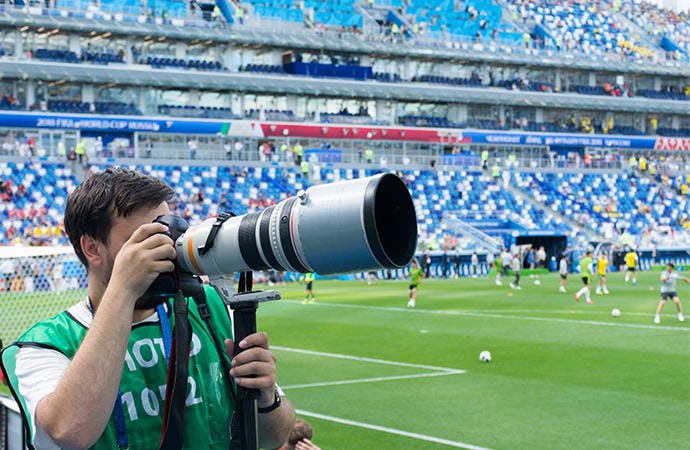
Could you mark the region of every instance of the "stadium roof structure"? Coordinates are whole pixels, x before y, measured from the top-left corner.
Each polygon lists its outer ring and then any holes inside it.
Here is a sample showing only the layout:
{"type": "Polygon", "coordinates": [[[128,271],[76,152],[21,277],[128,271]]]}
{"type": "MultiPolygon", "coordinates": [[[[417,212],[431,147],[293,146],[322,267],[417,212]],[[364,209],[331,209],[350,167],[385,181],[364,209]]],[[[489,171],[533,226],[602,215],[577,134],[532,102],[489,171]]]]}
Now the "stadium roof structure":
{"type": "Polygon", "coordinates": [[[148,66],[119,64],[101,65],[62,63],[33,60],[16,60],[8,59],[3,61],[0,75],[4,78],[41,80],[45,82],[58,81],[149,87],[172,88],[187,88],[191,85],[203,90],[233,91],[290,95],[304,95],[410,101],[440,102],[561,108],[589,109],[605,111],[643,112],[687,115],[687,102],[676,100],[662,100],[637,97],[617,97],[563,93],[547,93],[524,91],[514,91],[502,88],[473,88],[424,83],[397,83],[367,82],[338,78],[314,78],[281,74],[277,75],[249,72],[225,72],[167,69],[152,69],[148,66]]]}
{"type": "MultiPolygon", "coordinates": [[[[254,28],[238,24],[227,28],[214,28],[202,21],[187,22],[181,19],[166,21],[124,21],[114,16],[111,20],[98,19],[92,14],[83,12],[76,14],[63,11],[64,15],[32,14],[20,9],[0,9],[0,26],[41,28],[40,27],[83,33],[110,33],[117,36],[148,36],[187,41],[202,40],[251,46],[262,46],[302,51],[351,53],[384,57],[410,58],[424,60],[485,63],[484,64],[550,68],[567,67],[571,69],[623,74],[629,73],[664,76],[690,77],[690,65],[680,62],[663,64],[647,62],[619,61],[576,53],[526,50],[521,48],[432,40],[397,44],[378,40],[342,39],[330,33],[320,37],[312,30],[286,23],[284,26],[254,28]]],[[[30,8],[36,12],[45,11],[38,8],[30,8]]]]}

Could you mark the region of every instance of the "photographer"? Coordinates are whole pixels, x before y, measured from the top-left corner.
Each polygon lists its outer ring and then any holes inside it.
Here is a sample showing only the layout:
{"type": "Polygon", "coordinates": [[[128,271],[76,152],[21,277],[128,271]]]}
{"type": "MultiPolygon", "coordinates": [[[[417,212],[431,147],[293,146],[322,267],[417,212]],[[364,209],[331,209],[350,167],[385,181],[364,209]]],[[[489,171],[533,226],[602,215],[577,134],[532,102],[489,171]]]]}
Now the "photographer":
{"type": "MultiPolygon", "coordinates": [[[[170,351],[169,337],[175,314],[170,298],[144,295],[160,273],[174,272],[176,253],[166,225],[152,221],[161,215],[170,213],[168,203],[175,192],[160,180],[125,169],[113,168],[87,178],[68,198],[65,215],[65,228],[76,253],[87,269],[89,297],[56,316],[38,323],[23,335],[9,353],[3,354],[3,365],[10,375],[10,379],[31,430],[30,442],[37,448],[116,448],[157,449],[168,418],[163,415],[170,351]]],[[[184,398],[184,442],[177,442],[178,449],[228,449],[231,437],[230,422],[234,404],[232,378],[235,385],[259,390],[258,407],[259,444],[263,448],[279,448],[287,437],[294,422],[294,410],[276,385],[276,365],[266,333],[253,333],[237,344],[227,338],[232,336],[232,324],[227,308],[212,288],[204,288],[210,316],[211,328],[191,298],[187,299],[191,338],[186,392],[184,398]],[[224,372],[221,358],[230,361],[230,374],[224,372]],[[225,349],[215,345],[214,334],[223,340],[225,349]],[[233,358],[235,344],[244,350],[233,358]]]]}

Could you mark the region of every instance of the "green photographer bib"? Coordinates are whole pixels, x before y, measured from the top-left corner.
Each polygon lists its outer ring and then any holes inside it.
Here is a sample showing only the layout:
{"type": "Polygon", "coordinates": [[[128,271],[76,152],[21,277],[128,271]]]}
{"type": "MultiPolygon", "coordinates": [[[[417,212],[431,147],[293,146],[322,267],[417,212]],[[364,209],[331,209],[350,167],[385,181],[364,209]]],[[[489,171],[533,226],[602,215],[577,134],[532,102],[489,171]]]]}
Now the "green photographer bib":
{"type": "MultiPolygon", "coordinates": [[[[196,304],[189,298],[189,320],[193,333],[190,352],[187,393],[184,417],[184,449],[228,449],[230,441],[229,425],[234,404],[227,387],[229,375],[224,373],[222,363],[206,324],[200,315],[196,304]]],[[[133,326],[123,367],[120,390],[124,412],[125,425],[130,449],[147,450],[158,448],[161,435],[167,370],[161,327],[158,322],[145,322],[133,326]]],[[[66,311],[50,319],[40,322],[26,332],[15,345],[39,345],[55,349],[72,359],[87,331],[84,325],[66,311]]],[[[211,322],[217,335],[221,340],[232,336],[232,328],[228,313],[222,301],[212,288],[206,288],[207,302],[211,311],[211,322]]],[[[117,448],[116,428],[112,418],[101,437],[92,448],[108,450],[117,448]]],[[[167,309],[171,325],[174,321],[171,298],[167,309]]],[[[89,375],[84,373],[84,382],[89,383],[89,375]]],[[[32,443],[34,430],[30,430],[32,443]]]]}

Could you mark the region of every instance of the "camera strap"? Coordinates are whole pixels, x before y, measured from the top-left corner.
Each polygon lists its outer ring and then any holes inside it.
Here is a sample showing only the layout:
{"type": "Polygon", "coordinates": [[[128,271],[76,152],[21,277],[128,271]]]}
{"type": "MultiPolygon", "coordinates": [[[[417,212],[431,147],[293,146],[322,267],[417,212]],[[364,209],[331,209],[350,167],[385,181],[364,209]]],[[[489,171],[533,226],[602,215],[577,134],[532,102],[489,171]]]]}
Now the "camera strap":
{"type": "Polygon", "coordinates": [[[230,218],[235,216],[235,214],[231,212],[223,212],[216,217],[216,221],[214,222],[204,245],[198,249],[199,255],[203,256],[213,247],[215,240],[216,236],[224,222],[230,218]]]}
{"type": "Polygon", "coordinates": [[[188,318],[188,306],[182,290],[178,289],[174,302],[175,323],[168,369],[162,433],[159,449],[164,450],[182,449],[183,443],[183,434],[184,414],[187,391],[189,354],[191,338],[191,329],[188,318]]]}

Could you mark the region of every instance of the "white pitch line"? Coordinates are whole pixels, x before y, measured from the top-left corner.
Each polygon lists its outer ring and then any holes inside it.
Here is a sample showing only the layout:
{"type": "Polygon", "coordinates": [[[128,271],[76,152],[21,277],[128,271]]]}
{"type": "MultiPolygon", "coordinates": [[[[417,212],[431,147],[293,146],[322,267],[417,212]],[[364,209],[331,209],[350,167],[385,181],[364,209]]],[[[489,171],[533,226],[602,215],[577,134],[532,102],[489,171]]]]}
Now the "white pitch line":
{"type": "MultiPolygon", "coordinates": [[[[333,307],[363,309],[397,312],[403,312],[407,314],[418,313],[427,314],[493,318],[519,320],[526,320],[546,322],[568,323],[584,325],[591,325],[626,328],[656,330],[675,331],[690,332],[690,327],[674,327],[650,324],[650,325],[618,323],[587,320],[582,320],[513,315],[509,314],[487,313],[481,313],[465,311],[452,310],[448,311],[436,310],[426,310],[420,309],[410,310],[409,308],[389,307],[383,307],[334,303],[318,303],[314,306],[325,307],[333,307]]],[[[296,303],[301,303],[297,301],[284,300],[285,302],[296,303]]]]}
{"type": "MultiPolygon", "coordinates": [[[[590,314],[593,312],[585,309],[575,310],[559,310],[537,309],[500,309],[501,313],[512,313],[516,314],[523,313],[539,313],[561,315],[581,315],[590,314]]],[[[622,309],[622,315],[627,316],[647,317],[651,317],[650,313],[646,312],[628,312],[622,309]]],[[[473,309],[468,311],[474,313],[495,313],[496,310],[488,309],[473,309]]],[[[677,318],[677,313],[668,313],[662,314],[662,320],[664,317],[677,318]]],[[[615,305],[611,305],[613,310],[615,305]]]]}
{"type": "Polygon", "coordinates": [[[407,363],[395,361],[364,357],[324,352],[277,346],[272,345],[271,348],[279,350],[316,356],[320,356],[364,362],[392,365],[403,367],[415,368],[445,372],[465,372],[457,369],[435,366],[407,363]]]}
{"type": "Polygon", "coordinates": [[[422,374],[413,374],[394,376],[346,380],[305,384],[281,386],[284,390],[318,387],[365,383],[397,380],[419,378],[444,376],[467,373],[463,370],[456,370],[458,371],[446,372],[438,372],[422,374]]]}
{"type": "Polygon", "coordinates": [[[298,415],[311,417],[332,422],[383,432],[411,438],[458,448],[473,450],[490,450],[487,448],[457,441],[453,441],[421,434],[408,432],[402,430],[370,424],[311,412],[302,410],[295,410],[298,415]]]}

